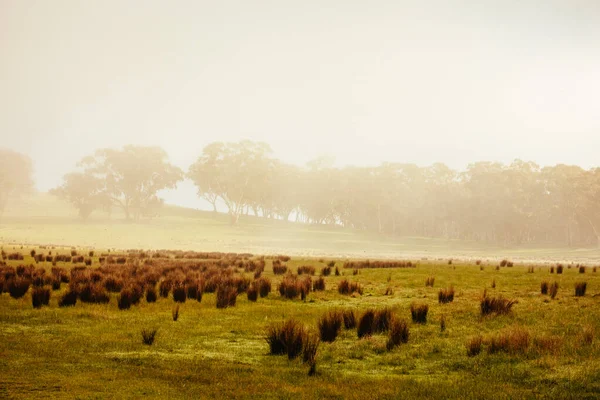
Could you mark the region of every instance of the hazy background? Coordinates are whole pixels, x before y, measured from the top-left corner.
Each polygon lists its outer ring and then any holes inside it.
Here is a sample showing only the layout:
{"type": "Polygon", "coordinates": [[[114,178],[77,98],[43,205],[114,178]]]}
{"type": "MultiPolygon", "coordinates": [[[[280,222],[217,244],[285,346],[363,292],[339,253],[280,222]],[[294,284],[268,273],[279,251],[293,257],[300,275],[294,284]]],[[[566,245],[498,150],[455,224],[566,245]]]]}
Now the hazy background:
{"type": "MultiPolygon", "coordinates": [[[[459,169],[476,160],[507,161],[520,158],[546,164],[566,163],[597,167],[600,144],[600,2],[596,1],[307,1],[16,1],[0,0],[0,144],[33,157],[37,189],[45,191],[59,184],[64,173],[72,171],[77,160],[99,148],[134,144],[163,146],[173,163],[185,169],[198,157],[204,145],[214,141],[261,140],[270,144],[278,157],[300,165],[321,154],[335,157],[336,164],[372,165],[385,161],[413,162],[423,166],[438,161],[459,169]]],[[[164,196],[169,203],[200,207],[193,185],[187,182],[164,196]]]]}

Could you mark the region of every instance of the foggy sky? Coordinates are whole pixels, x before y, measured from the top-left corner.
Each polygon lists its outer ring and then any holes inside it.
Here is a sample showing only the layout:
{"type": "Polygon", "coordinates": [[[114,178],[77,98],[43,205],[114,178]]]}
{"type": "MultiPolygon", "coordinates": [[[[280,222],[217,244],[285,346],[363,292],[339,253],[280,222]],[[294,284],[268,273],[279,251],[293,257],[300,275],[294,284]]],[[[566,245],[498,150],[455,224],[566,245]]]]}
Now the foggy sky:
{"type": "MultiPolygon", "coordinates": [[[[278,158],[301,165],[320,154],[334,156],[337,165],[376,165],[382,161],[413,162],[422,166],[441,161],[456,169],[478,160],[509,162],[518,157],[545,165],[560,163],[577,164],[587,168],[600,165],[600,2],[593,0],[539,1],[284,1],[230,0],[222,1],[54,1],[0,0],[0,146],[29,154],[34,161],[36,185],[42,191],[57,186],[79,159],[100,147],[119,147],[128,143],[163,146],[175,164],[186,170],[209,142],[248,139],[269,142],[278,158]]],[[[187,184],[163,197],[172,203],[198,207],[193,186],[187,184]]]]}

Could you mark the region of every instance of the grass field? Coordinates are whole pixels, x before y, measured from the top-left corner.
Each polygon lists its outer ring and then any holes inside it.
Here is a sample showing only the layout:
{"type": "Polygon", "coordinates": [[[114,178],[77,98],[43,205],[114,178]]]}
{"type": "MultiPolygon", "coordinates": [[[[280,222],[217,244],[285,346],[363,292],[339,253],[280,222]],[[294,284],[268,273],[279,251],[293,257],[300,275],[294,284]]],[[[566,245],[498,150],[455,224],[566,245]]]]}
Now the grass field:
{"type": "Polygon", "coordinates": [[[67,204],[50,195],[41,194],[10,203],[0,222],[0,246],[50,244],[96,248],[115,248],[172,249],[202,251],[247,252],[259,254],[290,254],[300,257],[320,257],[403,258],[487,258],[497,260],[506,257],[527,261],[545,262],[556,261],[573,261],[587,263],[600,263],[600,248],[559,248],[543,246],[529,246],[507,247],[475,242],[416,237],[389,237],[371,233],[321,225],[308,225],[246,216],[242,216],[238,226],[231,227],[228,215],[169,206],[163,208],[159,217],[137,223],[127,223],[118,213],[109,218],[104,214],[96,212],[88,222],[83,223],[78,219],[76,211],[67,204]]]}
{"type": "MultiPolygon", "coordinates": [[[[108,304],[77,304],[73,307],[58,308],[58,302],[68,285],[52,293],[48,307],[32,308],[31,287],[24,297],[15,300],[6,293],[0,295],[0,397],[9,398],[355,398],[600,398],[600,277],[589,265],[584,274],[568,264],[561,275],[549,273],[549,266],[522,264],[496,269],[496,263],[475,263],[418,260],[415,268],[362,268],[357,275],[337,261],[341,276],[325,276],[326,291],[309,292],[305,300],[283,298],[276,289],[283,276],[273,274],[272,259],[267,257],[263,275],[273,282],[273,292],[253,303],[241,292],[234,307],[217,310],[215,293],[205,293],[200,302],[189,299],[180,306],[180,317],[174,322],[171,314],[175,303],[171,295],[154,303],[141,302],[127,310],[117,309],[117,294],[111,294],[108,304]],[[292,318],[314,330],[318,319],[329,310],[355,310],[359,316],[367,309],[392,308],[395,318],[406,320],[410,331],[409,341],[391,350],[387,350],[388,333],[379,333],[359,340],[356,329],[343,330],[333,343],[320,342],[316,360],[316,375],[308,376],[308,367],[299,360],[270,354],[265,337],[267,326],[292,318]],[[489,297],[503,296],[517,301],[509,314],[481,317],[480,302],[485,288],[489,297]],[[529,338],[524,348],[490,353],[492,337],[509,332],[527,332],[529,338]],[[412,302],[429,305],[427,324],[412,323],[410,309],[412,302]],[[338,293],[337,286],[344,279],[362,284],[363,294],[349,296],[338,293]],[[468,357],[466,343],[479,334],[483,337],[482,353],[468,357]],[[540,293],[541,281],[559,282],[558,295],[553,299],[540,293]],[[454,302],[438,304],[438,290],[452,286],[456,289],[454,302]],[[150,347],[142,343],[141,329],[158,328],[156,340],[150,347]],[[586,280],[588,289],[584,297],[575,297],[574,284],[586,280]],[[434,287],[426,287],[425,280],[435,276],[434,287]],[[446,330],[440,331],[441,315],[445,316],[446,330]]],[[[316,266],[316,279],[326,260],[294,258],[287,262],[288,271],[296,272],[298,265],[316,266]]],[[[4,246],[4,251],[25,253],[23,261],[8,261],[9,266],[32,263],[28,248],[4,246]]],[[[92,260],[92,270],[99,266],[98,250],[92,260]]],[[[53,253],[68,253],[71,248],[55,248],[53,253]]],[[[37,264],[50,272],[51,262],[37,264]]],[[[251,279],[252,274],[240,270],[239,275],[251,279]]],[[[56,263],[70,270],[73,263],[56,263]]],[[[158,259],[158,265],[177,261],[158,259]]],[[[47,253],[50,248],[36,250],[47,253]]]]}

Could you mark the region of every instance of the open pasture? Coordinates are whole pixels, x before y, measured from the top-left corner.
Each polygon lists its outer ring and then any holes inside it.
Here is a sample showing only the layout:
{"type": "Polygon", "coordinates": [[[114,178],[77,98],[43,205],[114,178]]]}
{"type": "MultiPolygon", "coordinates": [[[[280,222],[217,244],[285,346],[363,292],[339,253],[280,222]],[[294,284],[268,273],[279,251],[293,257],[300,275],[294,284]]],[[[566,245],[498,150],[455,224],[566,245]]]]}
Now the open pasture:
{"type": "Polygon", "coordinates": [[[594,265],[537,265],[506,261],[498,263],[437,259],[383,261],[315,259],[280,256],[166,251],[107,251],[76,248],[4,246],[0,282],[0,397],[105,398],[392,398],[596,398],[600,392],[600,277],[594,265]]]}

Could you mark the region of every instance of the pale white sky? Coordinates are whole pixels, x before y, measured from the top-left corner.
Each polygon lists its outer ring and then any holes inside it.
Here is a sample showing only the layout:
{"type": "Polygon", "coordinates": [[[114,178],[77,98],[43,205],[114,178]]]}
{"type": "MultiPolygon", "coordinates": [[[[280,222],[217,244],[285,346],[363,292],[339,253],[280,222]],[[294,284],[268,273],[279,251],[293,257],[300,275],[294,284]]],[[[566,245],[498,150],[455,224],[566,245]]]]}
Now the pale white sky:
{"type": "MultiPolygon", "coordinates": [[[[439,161],[459,169],[476,160],[509,161],[519,158],[546,164],[569,163],[590,167],[600,165],[600,1],[592,0],[413,1],[286,1],[230,0],[212,1],[40,0],[0,0],[0,145],[30,154],[35,163],[37,187],[44,191],[59,184],[63,174],[72,170],[78,160],[98,148],[134,144],[163,146],[173,162],[184,169],[196,159],[204,145],[214,141],[260,140],[268,142],[281,159],[300,164],[324,153],[335,157],[337,164],[375,165],[382,161],[413,162],[424,166],[439,161]]],[[[198,207],[193,187],[184,184],[179,190],[164,195],[169,202],[198,207]]]]}

